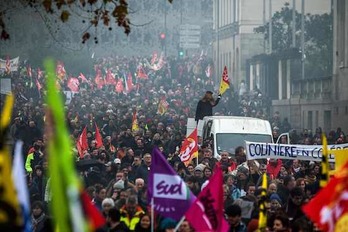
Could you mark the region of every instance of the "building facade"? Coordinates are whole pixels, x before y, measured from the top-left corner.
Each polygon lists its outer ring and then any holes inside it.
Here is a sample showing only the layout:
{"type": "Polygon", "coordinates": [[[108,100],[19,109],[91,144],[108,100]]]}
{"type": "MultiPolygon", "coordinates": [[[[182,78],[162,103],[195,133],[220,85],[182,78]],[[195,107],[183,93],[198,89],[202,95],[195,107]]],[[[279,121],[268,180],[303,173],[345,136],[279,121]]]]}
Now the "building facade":
{"type": "Polygon", "coordinates": [[[261,90],[267,92],[272,100],[272,112],[278,111],[283,118],[287,117],[293,128],[298,129],[305,128],[314,131],[318,126],[327,132],[340,126],[345,133],[348,129],[348,28],[348,2],[343,0],[333,0],[332,5],[333,29],[333,71],[331,76],[321,76],[302,79],[300,73],[301,55],[294,52],[290,55],[266,54],[255,56],[247,61],[249,70],[247,80],[251,89],[255,82],[260,83],[261,90]],[[273,82],[273,88],[268,84],[273,82]]]}
{"type": "MultiPolygon", "coordinates": [[[[290,1],[282,0],[214,0],[213,5],[213,28],[215,32],[213,46],[213,57],[216,69],[216,78],[220,77],[224,66],[227,66],[233,85],[237,87],[241,80],[245,80],[249,71],[247,60],[258,54],[264,53],[268,53],[269,47],[267,43],[264,39],[264,35],[255,33],[254,29],[265,24],[276,11],[280,11],[285,4],[290,2],[290,8],[295,2],[295,9],[300,9],[301,5],[301,0],[290,1]]],[[[305,5],[306,13],[317,14],[326,13],[330,11],[330,1],[324,0],[306,0],[305,5]]]]}
{"type": "Polygon", "coordinates": [[[347,132],[348,128],[348,1],[344,0],[333,0],[333,14],[334,20],[333,31],[334,35],[333,50],[333,62],[332,93],[332,107],[331,111],[332,119],[332,127],[335,128],[340,127],[347,132]]]}

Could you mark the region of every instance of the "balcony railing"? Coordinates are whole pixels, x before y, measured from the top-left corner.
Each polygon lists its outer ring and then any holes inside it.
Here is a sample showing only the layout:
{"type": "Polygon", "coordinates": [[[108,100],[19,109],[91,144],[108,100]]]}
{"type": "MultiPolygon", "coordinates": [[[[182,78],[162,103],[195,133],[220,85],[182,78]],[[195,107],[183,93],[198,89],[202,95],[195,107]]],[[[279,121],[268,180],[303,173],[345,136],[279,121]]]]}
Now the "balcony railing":
{"type": "Polygon", "coordinates": [[[331,99],[332,87],[332,77],[330,76],[331,77],[315,78],[313,79],[295,80],[292,81],[292,86],[291,97],[293,98],[308,99],[308,100],[313,99],[331,99]]]}

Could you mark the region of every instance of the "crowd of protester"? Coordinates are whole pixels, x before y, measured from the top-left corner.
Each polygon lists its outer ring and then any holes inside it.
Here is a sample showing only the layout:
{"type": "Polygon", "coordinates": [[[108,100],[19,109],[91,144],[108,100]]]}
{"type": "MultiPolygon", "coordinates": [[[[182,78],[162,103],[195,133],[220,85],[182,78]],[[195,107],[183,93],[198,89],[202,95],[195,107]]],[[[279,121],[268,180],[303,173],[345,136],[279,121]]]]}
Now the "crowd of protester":
{"type": "MultiPolygon", "coordinates": [[[[151,217],[146,191],[151,162],[151,152],[154,146],[158,146],[170,163],[194,194],[198,195],[214,172],[215,165],[219,162],[224,172],[224,198],[226,219],[231,227],[230,231],[256,231],[258,223],[258,208],[262,173],[268,173],[267,203],[268,227],[270,231],[314,231],[315,228],[303,214],[301,206],[319,191],[320,163],[295,160],[268,160],[247,161],[243,144],[236,149],[234,156],[225,151],[221,153],[221,160],[215,160],[210,141],[202,141],[199,146],[199,159],[186,167],[179,159],[179,150],[186,133],[187,118],[194,118],[197,104],[206,90],[214,91],[216,99],[217,94],[213,80],[205,75],[204,70],[210,62],[204,58],[196,60],[169,58],[164,68],[151,74],[148,79],[134,79],[136,86],[132,91],[125,93],[116,93],[113,86],[105,86],[99,89],[88,83],[80,83],[80,89],[66,106],[66,119],[71,135],[71,141],[76,142],[85,126],[87,126],[88,148],[81,158],[76,148],[73,153],[76,157],[76,165],[87,192],[95,205],[107,219],[108,224],[99,231],[150,231],[151,217]],[[157,111],[159,100],[164,97],[169,104],[168,109],[162,116],[157,111]],[[104,141],[101,147],[95,139],[96,124],[99,128],[104,141]],[[137,116],[139,129],[132,132],[132,120],[134,111],[137,116]]],[[[32,211],[33,231],[50,231],[52,221],[46,208],[51,199],[47,169],[47,141],[44,132],[45,117],[44,88],[39,92],[24,73],[19,73],[12,77],[13,91],[16,96],[13,121],[9,134],[13,141],[20,140],[24,141],[25,167],[28,177],[28,182],[32,211]]],[[[290,132],[291,143],[302,144],[321,144],[321,127],[313,133],[307,129],[299,133],[292,129],[288,121],[277,112],[270,116],[267,101],[263,94],[257,91],[248,92],[242,82],[239,87],[222,95],[220,102],[214,109],[215,115],[235,115],[250,116],[268,119],[272,124],[274,140],[283,132],[290,132]]],[[[137,66],[144,58],[110,58],[96,60],[96,65],[103,67],[113,67],[116,73],[125,71],[136,74],[137,66]]],[[[177,222],[157,215],[154,220],[156,231],[173,231],[177,222]]],[[[329,143],[344,143],[348,140],[342,129],[328,133],[329,143]]],[[[188,222],[184,220],[178,231],[193,231],[188,222]]],[[[66,83],[62,80],[61,88],[66,89],[66,83]]],[[[93,83],[94,78],[86,77],[93,83]]]]}

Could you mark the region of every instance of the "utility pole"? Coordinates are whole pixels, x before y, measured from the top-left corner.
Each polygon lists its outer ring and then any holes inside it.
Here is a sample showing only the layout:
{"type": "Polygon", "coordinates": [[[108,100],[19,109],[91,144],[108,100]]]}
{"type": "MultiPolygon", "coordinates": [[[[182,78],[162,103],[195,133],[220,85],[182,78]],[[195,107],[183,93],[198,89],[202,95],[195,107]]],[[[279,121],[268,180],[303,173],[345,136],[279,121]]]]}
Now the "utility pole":
{"type": "Polygon", "coordinates": [[[301,64],[302,73],[301,71],[302,79],[305,79],[305,45],[304,47],[305,40],[304,33],[305,15],[305,0],[302,0],[301,13],[301,51],[302,55],[301,64]]]}
{"type": "Polygon", "coordinates": [[[218,80],[218,77],[220,72],[220,68],[219,51],[219,1],[221,0],[215,0],[216,2],[216,33],[216,46],[217,50],[216,59],[216,80],[218,80]]]}
{"type": "Polygon", "coordinates": [[[181,0],[180,3],[180,24],[182,24],[183,18],[183,0],[181,0]]]}
{"type": "Polygon", "coordinates": [[[269,0],[269,54],[273,53],[272,52],[272,0],[269,0]]]}
{"type": "MultiPolygon", "coordinates": [[[[263,26],[267,25],[266,24],[266,0],[263,0],[263,26]]],[[[264,38],[263,43],[264,53],[266,53],[266,42],[264,38]]]]}
{"type": "Polygon", "coordinates": [[[295,48],[296,46],[296,0],[293,0],[293,5],[292,10],[293,8],[292,17],[292,47],[295,48]]]}
{"type": "Polygon", "coordinates": [[[166,41],[168,36],[167,35],[167,7],[166,3],[167,5],[167,0],[164,0],[164,31],[166,39],[164,41],[164,56],[166,57],[167,44],[166,41]]]}

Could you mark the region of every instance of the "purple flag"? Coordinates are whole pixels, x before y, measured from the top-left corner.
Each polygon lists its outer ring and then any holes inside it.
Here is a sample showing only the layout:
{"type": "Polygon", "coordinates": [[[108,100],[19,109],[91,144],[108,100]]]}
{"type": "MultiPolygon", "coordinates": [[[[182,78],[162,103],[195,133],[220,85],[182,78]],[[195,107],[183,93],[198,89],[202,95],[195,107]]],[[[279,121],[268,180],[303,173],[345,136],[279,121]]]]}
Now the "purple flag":
{"type": "Polygon", "coordinates": [[[175,220],[180,220],[184,215],[196,198],[189,189],[186,184],[170,165],[168,163],[161,152],[155,147],[152,153],[152,159],[148,182],[148,200],[150,203],[153,197],[154,210],[162,216],[171,218],[175,220]]]}

